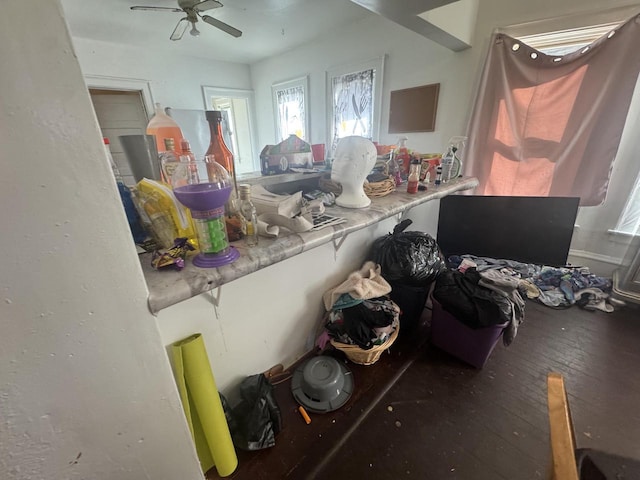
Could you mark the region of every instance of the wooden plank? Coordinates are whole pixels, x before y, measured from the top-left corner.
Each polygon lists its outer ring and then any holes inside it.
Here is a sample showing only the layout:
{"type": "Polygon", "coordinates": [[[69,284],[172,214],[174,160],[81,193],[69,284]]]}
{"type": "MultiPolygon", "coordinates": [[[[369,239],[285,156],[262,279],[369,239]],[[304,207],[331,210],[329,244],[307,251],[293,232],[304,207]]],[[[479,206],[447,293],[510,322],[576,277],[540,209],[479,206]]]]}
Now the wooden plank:
{"type": "Polygon", "coordinates": [[[560,374],[553,372],[548,375],[548,400],[550,435],[553,465],[553,474],[552,478],[559,480],[579,480],[575,458],[575,441],[569,406],[565,389],[563,378],[560,374]]]}

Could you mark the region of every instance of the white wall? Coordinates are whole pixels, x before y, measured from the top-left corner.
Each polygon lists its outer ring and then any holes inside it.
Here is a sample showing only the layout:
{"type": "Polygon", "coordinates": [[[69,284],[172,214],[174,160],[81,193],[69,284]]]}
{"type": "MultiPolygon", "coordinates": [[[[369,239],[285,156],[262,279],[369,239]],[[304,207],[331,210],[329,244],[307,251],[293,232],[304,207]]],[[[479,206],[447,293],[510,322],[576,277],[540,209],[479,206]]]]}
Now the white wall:
{"type": "MultiPolygon", "coordinates": [[[[325,71],[334,66],[346,63],[354,63],[386,54],[380,136],[380,143],[395,143],[398,136],[388,134],[389,92],[393,90],[432,83],[441,83],[435,132],[407,134],[409,147],[424,152],[441,152],[450,136],[464,134],[478,77],[492,31],[496,28],[556,17],[562,17],[553,22],[552,29],[561,29],[574,22],[570,17],[585,13],[596,23],[601,23],[604,19],[591,14],[602,9],[625,6],[625,1],[609,1],[605,7],[599,0],[545,0],[541,2],[515,2],[511,0],[483,0],[480,6],[471,49],[456,53],[438,45],[381,17],[368,18],[341,31],[331,31],[321,39],[280,56],[251,65],[251,71],[256,97],[260,144],[273,142],[274,136],[273,118],[270,87],[272,83],[305,74],[310,74],[311,116],[312,143],[326,142],[327,121],[326,116],[325,71]]],[[[575,231],[570,262],[591,266],[593,272],[609,276],[626,248],[625,240],[608,234],[608,229],[613,228],[640,168],[637,160],[640,147],[635,141],[621,147],[612,175],[608,196],[604,206],[581,208],[576,224],[581,227],[575,231]]],[[[632,110],[626,136],[631,138],[638,127],[638,108],[632,110]]]]}
{"type": "Polygon", "coordinates": [[[201,86],[205,85],[218,87],[242,89],[252,89],[248,65],[237,63],[223,62],[169,53],[157,47],[146,49],[75,37],[73,42],[83,74],[147,80],[150,84],[154,102],[161,102],[163,106],[179,109],[193,109],[204,110],[204,103],[201,86]]]}
{"type": "MultiPolygon", "coordinates": [[[[271,84],[306,74],[310,76],[311,139],[313,143],[325,141],[326,128],[325,107],[325,71],[338,65],[386,56],[380,142],[395,142],[398,136],[387,134],[389,91],[397,89],[437,82],[441,83],[436,132],[409,134],[409,146],[422,151],[441,151],[450,136],[465,132],[469,107],[490,34],[495,27],[523,22],[547,15],[596,6],[596,2],[566,1],[563,10],[550,1],[545,10],[504,0],[482,5],[477,24],[473,48],[459,53],[452,52],[380,17],[365,19],[346,30],[329,32],[321,39],[280,56],[251,65],[251,74],[255,93],[260,145],[273,142],[275,137],[271,95],[271,84]]],[[[223,286],[218,318],[207,294],[160,312],[158,319],[164,343],[168,344],[194,331],[203,331],[217,382],[226,393],[230,393],[243,376],[262,371],[279,362],[289,364],[305,352],[321,318],[320,296],[323,291],[359,265],[373,239],[390,231],[397,219],[389,219],[375,229],[350,236],[334,261],[332,246],[327,245],[223,286]],[[245,300],[256,296],[256,305],[245,300]]],[[[412,228],[436,235],[438,202],[433,202],[407,213],[415,222],[412,228]]],[[[590,245],[595,253],[606,245],[590,245]]],[[[625,195],[612,188],[612,194],[625,195]]]]}
{"type": "Polygon", "coordinates": [[[275,136],[274,117],[271,96],[271,84],[284,80],[308,74],[310,78],[311,138],[313,143],[325,143],[327,134],[325,72],[333,67],[370,60],[385,55],[382,111],[379,141],[383,143],[395,143],[399,135],[386,133],[388,128],[389,94],[393,90],[431,83],[441,83],[436,132],[407,134],[409,146],[421,151],[442,151],[449,137],[465,133],[466,111],[472,85],[468,79],[457,74],[461,58],[469,58],[469,52],[455,53],[423,37],[379,16],[373,16],[342,30],[329,32],[320,39],[280,56],[251,65],[251,74],[256,98],[259,144],[273,143],[275,136]]]}
{"type": "MultiPolygon", "coordinates": [[[[374,239],[390,233],[397,222],[397,218],[390,218],[360,231],[349,234],[338,251],[329,243],[222,286],[218,309],[214,307],[212,297],[217,296],[217,291],[199,296],[163,310],[157,316],[163,344],[168,345],[195,332],[202,332],[217,385],[232,401],[236,400],[234,387],[246,376],[262,372],[279,362],[289,366],[312,348],[323,319],[322,293],[345,280],[348,274],[360,268],[374,239]]],[[[431,225],[436,225],[432,204],[428,203],[415,208],[412,212],[418,220],[431,225]]]]}
{"type": "Polygon", "coordinates": [[[147,307],[147,290],[110,171],[93,111],[70,41],[58,2],[5,0],[0,18],[1,59],[4,67],[0,79],[0,156],[3,168],[0,178],[2,268],[0,272],[0,380],[0,479],[203,479],[157,327],[147,307]],[[28,10],[28,29],[22,20],[28,10]]]}

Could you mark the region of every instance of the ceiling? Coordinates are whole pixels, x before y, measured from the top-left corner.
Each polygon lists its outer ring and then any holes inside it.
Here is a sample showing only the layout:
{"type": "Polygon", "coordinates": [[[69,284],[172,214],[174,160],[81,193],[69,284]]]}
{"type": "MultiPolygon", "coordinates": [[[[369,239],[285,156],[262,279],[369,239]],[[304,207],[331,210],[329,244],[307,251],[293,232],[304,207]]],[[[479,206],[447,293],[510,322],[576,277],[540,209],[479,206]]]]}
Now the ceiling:
{"type": "Polygon", "coordinates": [[[146,11],[132,11],[129,7],[135,5],[177,7],[177,0],[61,0],[63,8],[72,36],[148,48],[160,47],[166,52],[240,63],[251,63],[276,55],[319,37],[336,28],[345,27],[354,22],[376,14],[348,0],[222,0],[224,7],[208,11],[206,13],[241,30],[244,34],[239,38],[235,38],[201,21],[197,25],[201,36],[193,37],[187,32],[180,41],[171,41],[169,37],[178,21],[185,15],[181,13],[146,11]]]}

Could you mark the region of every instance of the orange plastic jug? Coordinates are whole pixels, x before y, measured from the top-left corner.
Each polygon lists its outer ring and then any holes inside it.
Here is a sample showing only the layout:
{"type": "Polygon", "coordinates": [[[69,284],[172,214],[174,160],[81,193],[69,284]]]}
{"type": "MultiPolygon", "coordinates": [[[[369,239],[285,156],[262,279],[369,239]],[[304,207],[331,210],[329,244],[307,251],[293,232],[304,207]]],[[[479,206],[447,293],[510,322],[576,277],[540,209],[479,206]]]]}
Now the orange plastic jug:
{"type": "Polygon", "coordinates": [[[180,145],[183,135],[179,125],[170,117],[164,113],[160,103],[156,103],[155,114],[153,118],[149,122],[146,129],[146,134],[155,136],[158,152],[164,152],[166,149],[164,140],[168,138],[172,138],[175,145],[180,145]]]}

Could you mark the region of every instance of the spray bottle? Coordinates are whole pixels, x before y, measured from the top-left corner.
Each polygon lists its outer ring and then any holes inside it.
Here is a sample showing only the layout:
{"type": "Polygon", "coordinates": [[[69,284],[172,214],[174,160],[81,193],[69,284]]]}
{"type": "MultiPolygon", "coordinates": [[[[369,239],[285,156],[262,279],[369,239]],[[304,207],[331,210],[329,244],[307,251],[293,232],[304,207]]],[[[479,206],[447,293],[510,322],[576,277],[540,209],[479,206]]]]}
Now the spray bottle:
{"type": "Polygon", "coordinates": [[[442,167],[442,182],[445,183],[460,176],[462,171],[462,164],[460,158],[460,152],[464,147],[467,137],[461,136],[454,136],[449,140],[446,152],[442,157],[441,163],[442,167]]]}

